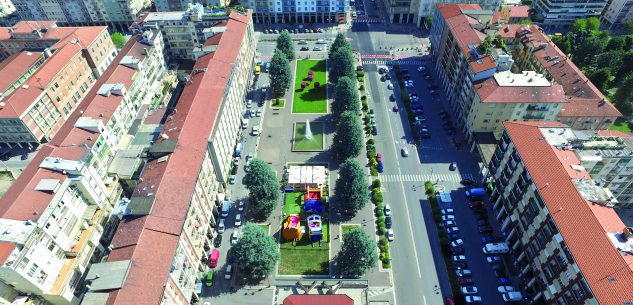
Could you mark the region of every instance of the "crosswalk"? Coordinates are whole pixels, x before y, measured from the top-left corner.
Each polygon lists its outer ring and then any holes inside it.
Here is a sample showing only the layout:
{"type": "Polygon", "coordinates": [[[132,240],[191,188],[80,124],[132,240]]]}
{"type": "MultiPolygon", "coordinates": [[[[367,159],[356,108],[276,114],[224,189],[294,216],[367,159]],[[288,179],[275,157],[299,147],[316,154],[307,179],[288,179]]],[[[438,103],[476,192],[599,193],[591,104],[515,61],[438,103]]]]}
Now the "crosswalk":
{"type": "Polygon", "coordinates": [[[352,21],[354,23],[382,23],[384,19],[380,18],[370,17],[359,17],[357,18],[353,18],[352,21]]]}
{"type": "Polygon", "coordinates": [[[375,297],[392,291],[394,290],[390,287],[386,287],[388,288],[378,289],[368,289],[367,294],[369,299],[370,298],[375,297]]]}
{"type": "Polygon", "coordinates": [[[377,59],[362,59],[363,64],[367,64],[386,65],[391,65],[395,64],[404,65],[421,65],[425,63],[421,60],[399,60],[377,59]]]}
{"type": "Polygon", "coordinates": [[[475,175],[467,173],[461,174],[455,174],[417,174],[419,175],[411,174],[402,174],[398,175],[394,174],[381,174],[379,177],[382,182],[415,182],[438,181],[442,181],[459,182],[464,179],[468,179],[475,180],[475,175]]]}

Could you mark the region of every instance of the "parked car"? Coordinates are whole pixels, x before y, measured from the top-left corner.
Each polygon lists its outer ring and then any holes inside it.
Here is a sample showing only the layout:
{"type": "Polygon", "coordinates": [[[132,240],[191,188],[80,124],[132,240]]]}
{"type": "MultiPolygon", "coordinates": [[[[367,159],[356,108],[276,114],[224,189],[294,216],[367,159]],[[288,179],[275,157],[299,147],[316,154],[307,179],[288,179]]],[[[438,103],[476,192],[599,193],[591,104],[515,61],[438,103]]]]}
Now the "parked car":
{"type": "Polygon", "coordinates": [[[498,292],[500,293],[504,293],[508,292],[515,291],[514,287],[510,286],[498,286],[498,292]]]}
{"type": "Polygon", "coordinates": [[[452,257],[452,261],[455,262],[463,262],[467,260],[465,255],[455,255],[453,256],[452,257]]]}
{"type": "Polygon", "coordinates": [[[243,212],[244,210],[244,201],[242,200],[241,199],[238,203],[238,210],[239,212],[243,212]]]}
{"type": "Polygon", "coordinates": [[[508,278],[502,277],[499,278],[498,277],[496,281],[498,285],[510,285],[511,283],[511,282],[508,278]]]}
{"type": "MultiPolygon", "coordinates": [[[[493,269],[493,273],[495,277],[500,278],[507,276],[505,271],[502,267],[498,267],[500,268],[493,269]]],[[[499,266],[501,265],[496,265],[499,266]]]]}
{"type": "Polygon", "coordinates": [[[401,155],[404,157],[408,157],[409,153],[408,149],[405,147],[404,146],[401,150],[401,155]]]}
{"type": "Polygon", "coordinates": [[[473,180],[469,179],[463,179],[459,182],[463,185],[468,186],[474,185],[477,183],[473,180]]]}
{"type": "Polygon", "coordinates": [[[377,167],[379,173],[382,173],[384,171],[384,167],[383,162],[378,162],[377,167]]]}
{"type": "Polygon", "coordinates": [[[475,208],[482,207],[483,205],[483,201],[472,201],[474,202],[469,202],[468,205],[470,208],[475,208]]]}
{"type": "Polygon", "coordinates": [[[443,215],[447,215],[451,214],[450,215],[454,214],[454,209],[450,208],[446,209],[441,209],[441,214],[443,215]]]}
{"type": "Polygon", "coordinates": [[[395,235],[394,234],[393,229],[388,229],[387,232],[387,238],[389,241],[393,241],[395,239],[395,235]]]}
{"type": "Polygon", "coordinates": [[[494,238],[491,236],[482,236],[481,238],[481,242],[484,243],[489,243],[494,241],[494,238]]]}
{"type": "Polygon", "coordinates": [[[391,94],[389,98],[390,101],[395,102],[396,100],[395,96],[392,94],[391,94]]]}
{"type": "Polygon", "coordinates": [[[236,230],[232,233],[231,238],[231,245],[233,245],[237,244],[237,243],[239,239],[239,231],[236,230]]]}
{"type": "Polygon", "coordinates": [[[463,246],[464,243],[462,239],[458,239],[450,243],[451,247],[459,247],[463,246]]]}
{"type": "Polygon", "coordinates": [[[384,215],[387,216],[391,216],[391,209],[389,204],[386,204],[384,207],[384,215]]]}
{"type": "Polygon", "coordinates": [[[451,171],[455,171],[457,169],[457,165],[456,162],[451,162],[449,166],[449,170],[451,171]]]}
{"type": "Polygon", "coordinates": [[[507,302],[512,302],[521,301],[523,298],[522,294],[520,292],[514,291],[513,292],[509,292],[505,293],[502,294],[502,299],[507,302]]]}
{"type": "Polygon", "coordinates": [[[391,216],[386,216],[385,218],[385,222],[386,228],[391,229],[392,225],[392,220],[391,216]]]}
{"type": "Polygon", "coordinates": [[[317,46],[313,48],[313,51],[322,51],[322,48],[317,46]]]}
{"type": "Polygon", "coordinates": [[[375,113],[373,109],[369,109],[370,118],[374,118],[375,117],[375,113]]]}
{"type": "Polygon", "coordinates": [[[478,295],[467,295],[469,296],[465,296],[466,303],[471,304],[480,303],[482,302],[482,298],[478,295]]]}
{"type": "Polygon", "coordinates": [[[448,239],[451,240],[455,240],[460,238],[460,235],[457,233],[449,233],[451,234],[447,234],[448,239]]]}
{"type": "Polygon", "coordinates": [[[455,262],[454,265],[457,268],[468,268],[468,266],[467,262],[455,262]]]}
{"type": "Polygon", "coordinates": [[[487,218],[485,219],[481,219],[477,221],[477,225],[480,226],[485,226],[490,225],[487,219],[487,218]]]}
{"type": "Polygon", "coordinates": [[[304,46],[300,48],[300,51],[308,51],[311,49],[307,46],[304,46]]]}
{"type": "Polygon", "coordinates": [[[219,234],[214,238],[213,243],[213,244],[215,248],[219,248],[221,245],[222,240],[222,236],[223,235],[219,234]]]}
{"type": "Polygon", "coordinates": [[[471,294],[476,294],[478,291],[476,286],[468,286],[466,287],[462,287],[461,289],[462,293],[466,295],[471,294]]]}
{"type": "Polygon", "coordinates": [[[213,271],[210,271],[206,274],[205,279],[205,286],[207,287],[211,287],[213,285],[213,281],[214,275],[213,271]]]}
{"type": "Polygon", "coordinates": [[[232,265],[228,265],[225,272],[225,278],[226,280],[230,280],[232,276],[232,265]]]}
{"type": "Polygon", "coordinates": [[[372,126],[372,135],[377,135],[378,133],[377,128],[376,126],[372,126]]]}
{"type": "Polygon", "coordinates": [[[422,72],[420,71],[425,71],[426,69],[427,68],[423,66],[419,66],[421,67],[418,67],[417,71],[422,72]]]}
{"type": "Polygon", "coordinates": [[[231,175],[229,180],[229,184],[235,184],[236,182],[236,175],[231,175]]]}
{"type": "Polygon", "coordinates": [[[465,249],[462,247],[453,247],[455,248],[451,248],[451,252],[456,255],[460,255],[465,253],[465,249]]]}
{"type": "Polygon", "coordinates": [[[398,106],[396,105],[394,105],[392,109],[394,113],[395,112],[398,112],[399,110],[398,106]]]}
{"type": "Polygon", "coordinates": [[[457,278],[457,280],[458,284],[462,286],[469,285],[473,285],[474,283],[474,281],[470,278],[457,278]]]}
{"type": "Polygon", "coordinates": [[[456,271],[456,275],[459,277],[471,277],[472,275],[472,271],[469,269],[457,269],[456,271]]]}
{"type": "Polygon", "coordinates": [[[499,256],[489,256],[485,258],[488,263],[498,263],[502,261],[502,258],[499,256]]]}
{"type": "Polygon", "coordinates": [[[455,221],[451,220],[446,220],[448,221],[443,221],[442,224],[443,226],[448,227],[452,227],[456,226],[456,225],[455,221]]]}
{"type": "Polygon", "coordinates": [[[376,156],[377,163],[378,162],[382,162],[382,155],[381,153],[377,153],[376,156]]]}
{"type": "Polygon", "coordinates": [[[455,216],[453,215],[443,215],[442,218],[443,221],[455,220],[455,216]]]}
{"type": "Polygon", "coordinates": [[[237,227],[241,226],[242,222],[241,217],[242,219],[241,214],[237,214],[235,220],[235,224],[233,224],[237,227]]]}
{"type": "Polygon", "coordinates": [[[448,234],[455,233],[459,232],[459,228],[455,226],[449,226],[445,227],[445,229],[448,234]]]}

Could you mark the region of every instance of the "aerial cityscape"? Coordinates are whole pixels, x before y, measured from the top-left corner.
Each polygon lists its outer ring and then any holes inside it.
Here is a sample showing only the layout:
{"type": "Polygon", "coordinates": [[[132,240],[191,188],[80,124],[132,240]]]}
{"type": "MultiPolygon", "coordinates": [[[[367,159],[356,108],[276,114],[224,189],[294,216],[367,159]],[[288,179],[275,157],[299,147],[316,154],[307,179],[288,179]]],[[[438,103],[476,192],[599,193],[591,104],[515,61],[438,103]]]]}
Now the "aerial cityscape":
{"type": "Polygon", "coordinates": [[[633,305],[633,0],[233,0],[0,0],[0,305],[542,305],[633,305]]]}

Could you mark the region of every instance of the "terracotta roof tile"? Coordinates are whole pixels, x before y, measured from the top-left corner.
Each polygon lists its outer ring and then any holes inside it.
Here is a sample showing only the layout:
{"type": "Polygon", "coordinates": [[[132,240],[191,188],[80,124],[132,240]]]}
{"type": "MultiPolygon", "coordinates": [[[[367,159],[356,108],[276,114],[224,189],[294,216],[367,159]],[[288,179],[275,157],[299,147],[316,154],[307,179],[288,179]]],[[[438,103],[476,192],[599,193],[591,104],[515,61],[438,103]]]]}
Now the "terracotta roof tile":
{"type": "Polygon", "coordinates": [[[566,103],[566,102],[562,86],[555,84],[548,87],[526,86],[499,86],[494,77],[492,77],[476,82],[473,85],[483,103],[527,103],[531,102],[540,103],[566,103]]]}
{"type": "Polygon", "coordinates": [[[565,125],[553,122],[505,122],[504,125],[549,211],[559,211],[551,214],[565,242],[573,256],[583,276],[590,287],[598,303],[609,305],[621,305],[626,301],[633,301],[633,264],[622,256],[611,242],[606,234],[619,228],[618,232],[625,227],[612,208],[592,205],[581,196],[572,182],[574,175],[570,176],[555,148],[549,145],[547,141],[542,140],[542,134],[539,127],[546,126],[565,127],[565,125]]]}
{"type": "Polygon", "coordinates": [[[43,52],[37,52],[21,51],[23,52],[16,53],[6,59],[0,63],[0,75],[4,75],[0,80],[0,92],[6,91],[10,85],[16,82],[21,77],[39,60],[43,57],[43,52]]]}
{"type": "Polygon", "coordinates": [[[526,5],[519,5],[517,6],[506,6],[509,10],[509,17],[512,18],[528,18],[529,16],[530,6],[526,5]]]}
{"type": "Polygon", "coordinates": [[[349,297],[350,296],[340,294],[338,295],[329,295],[307,294],[299,295],[301,294],[291,294],[283,300],[283,305],[347,305],[354,305],[354,300],[349,297]]]}
{"type": "Polygon", "coordinates": [[[15,243],[5,242],[0,242],[0,265],[4,265],[4,264],[9,256],[16,247],[17,246],[15,243]]]}
{"type": "Polygon", "coordinates": [[[614,130],[598,130],[597,133],[601,136],[606,136],[610,137],[612,136],[619,137],[623,139],[626,139],[633,138],[633,134],[629,133],[625,133],[620,131],[614,130]]]}

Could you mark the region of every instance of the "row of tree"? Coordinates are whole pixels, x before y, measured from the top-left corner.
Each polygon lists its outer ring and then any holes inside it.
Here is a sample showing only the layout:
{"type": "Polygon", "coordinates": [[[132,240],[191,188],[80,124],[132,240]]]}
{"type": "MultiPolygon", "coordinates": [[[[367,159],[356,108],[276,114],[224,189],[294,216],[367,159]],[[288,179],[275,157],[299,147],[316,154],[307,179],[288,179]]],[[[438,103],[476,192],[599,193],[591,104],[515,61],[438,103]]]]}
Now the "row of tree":
{"type": "Polygon", "coordinates": [[[283,30],[278,37],[276,43],[276,48],[270,63],[270,72],[271,87],[274,97],[282,96],[290,87],[292,78],[291,73],[290,61],[295,60],[295,52],[292,40],[287,30],[283,30]]]}
{"type": "Polygon", "coordinates": [[[554,35],[552,39],[560,49],[570,57],[573,61],[602,92],[609,97],[616,107],[625,115],[630,115],[633,110],[633,35],[623,36],[610,36],[609,31],[599,31],[599,18],[592,17],[587,19],[578,19],[571,25],[571,31],[563,35],[554,35]]]}

